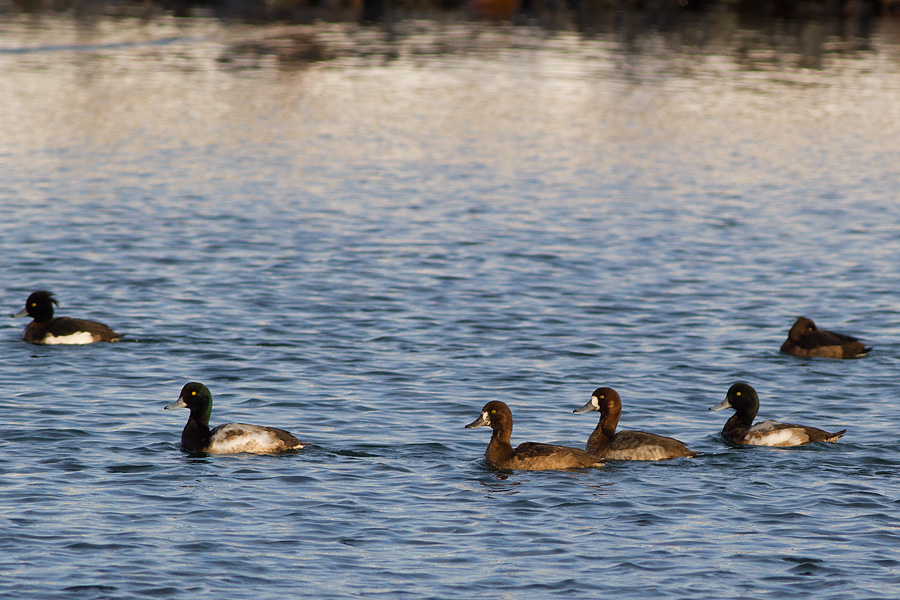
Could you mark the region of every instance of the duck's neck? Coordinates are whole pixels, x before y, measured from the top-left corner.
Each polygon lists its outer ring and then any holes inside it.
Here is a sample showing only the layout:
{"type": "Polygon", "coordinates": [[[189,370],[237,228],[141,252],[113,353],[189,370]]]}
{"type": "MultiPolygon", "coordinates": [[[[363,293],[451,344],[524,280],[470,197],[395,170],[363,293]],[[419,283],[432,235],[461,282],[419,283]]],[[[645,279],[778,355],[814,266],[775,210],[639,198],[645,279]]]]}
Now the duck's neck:
{"type": "Polygon", "coordinates": [[[43,310],[33,311],[29,314],[35,322],[42,323],[47,323],[53,320],[54,310],[53,312],[52,308],[49,310],[43,310]]]}
{"type": "Polygon", "coordinates": [[[491,439],[485,451],[485,459],[490,464],[498,464],[502,461],[512,457],[515,453],[510,441],[511,437],[511,430],[494,429],[492,435],[491,439]]]}
{"type": "Polygon", "coordinates": [[[603,455],[608,449],[615,435],[620,413],[611,413],[609,414],[602,414],[598,424],[586,443],[585,449],[592,454],[597,455],[603,455]]]}
{"type": "Polygon", "coordinates": [[[738,443],[744,438],[752,424],[753,418],[752,416],[748,418],[746,414],[737,412],[729,418],[722,429],[722,434],[724,438],[729,439],[738,443]]]}
{"type": "Polygon", "coordinates": [[[200,450],[208,445],[210,438],[210,430],[208,424],[209,415],[195,415],[193,411],[182,432],[182,446],[189,450],[196,451],[200,450]]]}

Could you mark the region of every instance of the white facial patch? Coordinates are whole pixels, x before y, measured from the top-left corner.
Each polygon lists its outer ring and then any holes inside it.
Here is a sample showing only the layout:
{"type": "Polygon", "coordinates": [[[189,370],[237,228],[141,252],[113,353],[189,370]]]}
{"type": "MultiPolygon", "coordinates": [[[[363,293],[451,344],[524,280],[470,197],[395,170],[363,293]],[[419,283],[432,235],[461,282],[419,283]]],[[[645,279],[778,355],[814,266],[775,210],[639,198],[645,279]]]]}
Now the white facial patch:
{"type": "Polygon", "coordinates": [[[42,343],[49,345],[80,345],[94,343],[94,338],[92,333],[88,332],[79,332],[69,335],[56,337],[49,333],[43,340],[42,343]]]}
{"type": "Polygon", "coordinates": [[[599,410],[599,400],[596,395],[592,395],[591,400],[591,404],[594,408],[599,410]]]}
{"type": "Polygon", "coordinates": [[[486,425],[490,426],[490,419],[489,415],[487,411],[483,411],[482,414],[482,419],[486,425]]]}

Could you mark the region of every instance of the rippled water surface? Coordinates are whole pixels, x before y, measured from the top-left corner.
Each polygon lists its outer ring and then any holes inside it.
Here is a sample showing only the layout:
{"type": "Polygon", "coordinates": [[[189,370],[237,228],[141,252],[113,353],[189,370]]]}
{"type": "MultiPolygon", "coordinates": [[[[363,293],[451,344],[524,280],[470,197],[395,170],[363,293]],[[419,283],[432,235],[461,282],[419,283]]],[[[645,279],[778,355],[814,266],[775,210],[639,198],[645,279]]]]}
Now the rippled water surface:
{"type": "Polygon", "coordinates": [[[335,24],[251,27],[212,20],[7,18],[0,27],[0,253],[5,311],[15,313],[35,288],[55,291],[62,314],[99,319],[128,334],[125,342],[81,347],[33,347],[20,340],[24,321],[8,319],[0,336],[0,591],[10,598],[810,598],[887,598],[900,595],[900,454],[897,449],[900,337],[900,26],[889,19],[874,20],[864,32],[825,22],[749,24],[723,13],[684,19],[672,27],[600,23],[595,32],[445,21],[403,21],[386,28],[335,24]],[[578,472],[492,472],[481,459],[490,432],[463,429],[489,400],[505,400],[515,415],[514,440],[583,445],[597,418],[572,414],[600,384],[617,388],[625,402],[621,427],[675,436],[704,455],[659,463],[620,463],[578,472]],[[212,420],[280,425],[312,445],[281,456],[183,454],[178,445],[186,411],[162,411],[190,379],[207,383],[215,399],[212,420]],[[739,378],[758,388],[763,416],[848,431],[840,442],[792,449],[728,448],[718,435],[727,414],[707,412],[739,378]],[[777,352],[796,315],[862,338],[876,349],[859,361],[800,360],[777,352]]]}

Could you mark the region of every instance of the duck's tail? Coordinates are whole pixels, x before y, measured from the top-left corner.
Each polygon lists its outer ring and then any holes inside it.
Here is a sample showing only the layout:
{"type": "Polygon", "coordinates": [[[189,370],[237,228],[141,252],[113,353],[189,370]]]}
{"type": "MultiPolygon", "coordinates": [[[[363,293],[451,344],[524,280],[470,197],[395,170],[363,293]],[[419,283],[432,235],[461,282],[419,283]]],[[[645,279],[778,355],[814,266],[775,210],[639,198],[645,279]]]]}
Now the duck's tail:
{"type": "Polygon", "coordinates": [[[829,433],[827,438],[821,441],[831,442],[835,442],[846,433],[847,429],[834,433],[829,433]]]}

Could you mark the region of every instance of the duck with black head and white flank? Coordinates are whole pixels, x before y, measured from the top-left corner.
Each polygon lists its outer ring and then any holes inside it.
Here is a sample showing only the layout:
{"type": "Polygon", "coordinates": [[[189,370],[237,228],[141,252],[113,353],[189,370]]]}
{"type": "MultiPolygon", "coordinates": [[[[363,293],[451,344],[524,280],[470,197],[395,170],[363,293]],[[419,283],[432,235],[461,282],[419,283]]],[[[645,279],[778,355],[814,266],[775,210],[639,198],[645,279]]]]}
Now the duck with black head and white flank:
{"type": "Polygon", "coordinates": [[[54,317],[54,306],[59,304],[51,291],[39,290],[29,295],[24,308],[12,317],[31,316],[33,320],[24,330],[22,339],[32,344],[55,345],[80,345],[98,342],[114,342],[120,340],[123,336],[117,333],[105,324],[89,320],[64,317],[54,317]]]}
{"type": "Polygon", "coordinates": [[[787,338],[780,348],[780,352],[804,358],[814,358],[851,359],[865,357],[871,349],[855,337],[839,333],[818,329],[813,320],[802,316],[797,318],[790,330],[787,338]]]}
{"type": "Polygon", "coordinates": [[[693,457],[698,455],[679,440],[646,432],[630,430],[616,432],[622,409],[621,400],[618,393],[614,389],[607,387],[600,387],[594,391],[589,402],[580,408],[574,409],[575,414],[596,411],[600,413],[600,420],[586,443],[585,450],[604,460],[661,460],[682,457],[693,457]]]}
{"type": "Polygon", "coordinates": [[[491,439],[486,449],[484,456],[488,465],[496,469],[507,470],[560,470],[593,467],[603,464],[597,457],[581,449],[564,446],[531,442],[522,443],[514,449],[510,442],[513,423],[511,412],[507,404],[501,401],[491,401],[484,405],[480,415],[476,420],[464,427],[468,429],[489,426],[493,431],[491,439]]]}
{"type": "Polygon", "coordinates": [[[813,427],[768,420],[753,424],[759,409],[759,400],[756,390],[748,384],[739,382],[732,385],[728,391],[724,401],[708,409],[714,411],[731,408],[736,412],[728,420],[721,431],[724,439],[736,445],[751,445],[781,447],[804,445],[813,442],[836,442],[847,430],[832,433],[813,427]]]}
{"type": "Polygon", "coordinates": [[[215,454],[244,453],[278,453],[301,449],[306,445],[290,433],[278,428],[235,423],[221,424],[210,430],[209,423],[212,406],[212,398],[209,389],[202,383],[192,382],[184,385],[178,400],[164,407],[167,410],[181,408],[189,408],[190,415],[182,432],[181,443],[183,449],[190,452],[201,452],[215,454]]]}

